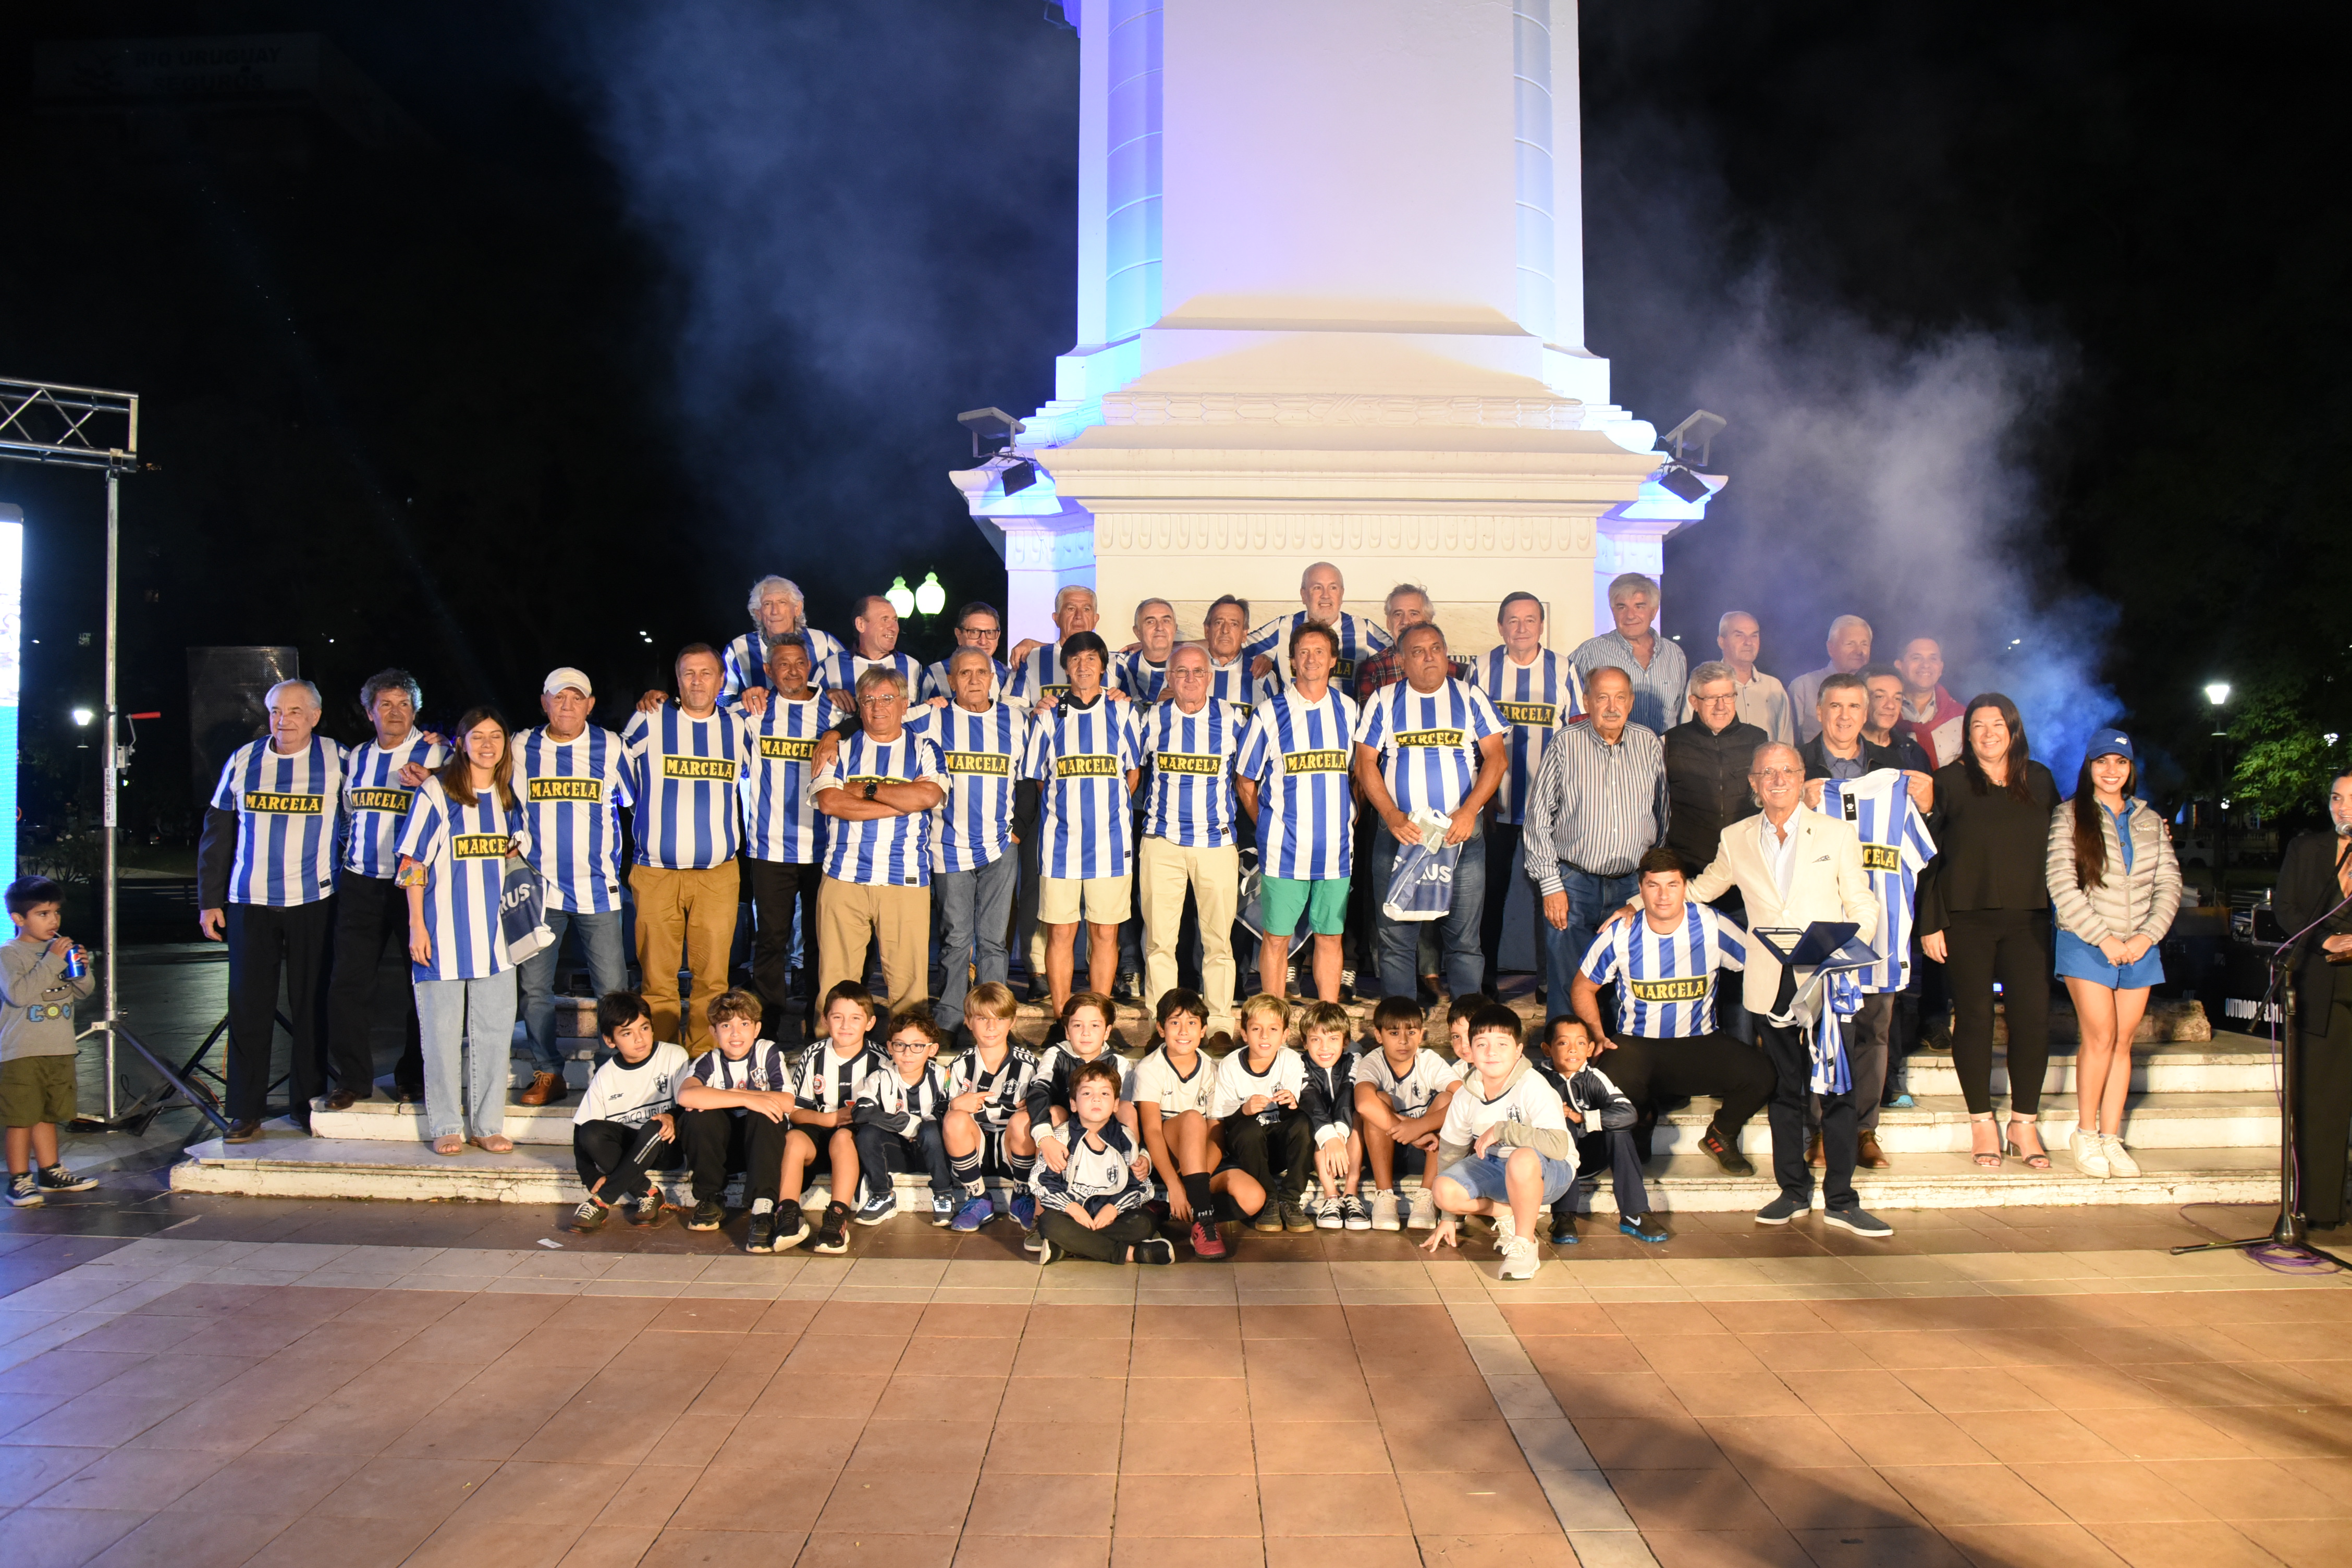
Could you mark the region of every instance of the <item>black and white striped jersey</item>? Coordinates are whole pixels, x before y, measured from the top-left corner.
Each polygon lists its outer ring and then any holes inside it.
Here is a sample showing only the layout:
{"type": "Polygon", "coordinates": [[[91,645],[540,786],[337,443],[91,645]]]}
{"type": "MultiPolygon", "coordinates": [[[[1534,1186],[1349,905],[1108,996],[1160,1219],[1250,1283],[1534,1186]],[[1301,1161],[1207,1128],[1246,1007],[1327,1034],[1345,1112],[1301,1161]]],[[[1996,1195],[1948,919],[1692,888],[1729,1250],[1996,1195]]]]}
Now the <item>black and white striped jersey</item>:
{"type": "Polygon", "coordinates": [[[924,1122],[937,1121],[943,1115],[950,1093],[946,1076],[935,1062],[930,1062],[914,1083],[908,1083],[894,1063],[868,1075],[859,1088],[853,1113],[854,1125],[877,1126],[906,1139],[915,1137],[924,1122]]]}
{"type": "Polygon", "coordinates": [[[1041,1131],[1051,1124],[1050,1108],[1058,1108],[1067,1112],[1070,1107],[1069,1086],[1072,1073],[1087,1059],[1106,1059],[1115,1067],[1121,1065],[1106,1048],[1094,1058],[1081,1058],[1064,1041],[1048,1047],[1041,1056],[1025,1094],[1033,1132],[1041,1131]]]}
{"type": "Polygon", "coordinates": [[[978,1048],[966,1051],[950,1064],[947,1072],[950,1098],[956,1098],[977,1089],[986,1097],[975,1118],[982,1125],[998,1131],[1008,1125],[1015,1112],[1024,1110],[1029,1089],[1039,1067],[1037,1056],[1024,1046],[1009,1043],[1003,1058],[992,1070],[982,1062],[978,1048]]]}
{"type": "Polygon", "coordinates": [[[813,1044],[799,1059],[793,1088],[795,1101],[802,1109],[829,1113],[855,1104],[861,1085],[874,1072],[888,1069],[886,1058],[861,1041],[854,1046],[848,1055],[838,1055],[830,1038],[813,1044]]]}
{"type": "MultiPolygon", "coordinates": [[[[790,1072],[782,1048],[772,1042],[761,1038],[740,1058],[730,1058],[715,1045],[693,1059],[686,1077],[707,1089],[734,1091],[784,1092],[791,1090],[790,1072]]],[[[729,1108],[729,1114],[739,1117],[749,1113],[741,1107],[729,1108]]]]}

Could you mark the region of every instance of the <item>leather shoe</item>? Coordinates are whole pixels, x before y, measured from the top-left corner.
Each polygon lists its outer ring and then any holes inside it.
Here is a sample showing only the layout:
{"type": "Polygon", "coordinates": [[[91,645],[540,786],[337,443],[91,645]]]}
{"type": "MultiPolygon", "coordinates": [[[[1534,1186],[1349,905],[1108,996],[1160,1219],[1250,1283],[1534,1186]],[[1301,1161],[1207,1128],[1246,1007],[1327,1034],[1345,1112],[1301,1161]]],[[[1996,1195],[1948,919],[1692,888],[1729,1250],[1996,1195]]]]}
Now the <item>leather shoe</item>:
{"type": "Polygon", "coordinates": [[[540,1070],[534,1074],[532,1084],[516,1095],[516,1102],[522,1105],[536,1107],[560,1102],[565,1098],[566,1085],[561,1074],[540,1070]]]}
{"type": "Polygon", "coordinates": [[[261,1135],[261,1123],[257,1121],[238,1121],[232,1122],[224,1137],[225,1142],[230,1143],[242,1143],[258,1140],[261,1135]]]}
{"type": "Polygon", "coordinates": [[[324,1108],[332,1113],[346,1110],[357,1102],[358,1096],[350,1089],[338,1089],[325,1100],[324,1108]]]}
{"type": "Polygon", "coordinates": [[[1816,1169],[1825,1168],[1825,1156],[1822,1134],[1816,1132],[1808,1137],[1807,1163],[1816,1169]]]}
{"type": "Polygon", "coordinates": [[[1859,1166],[1871,1169],[1884,1169],[1891,1166],[1891,1160],[1882,1150],[1873,1130],[1862,1130],[1857,1134],[1857,1163],[1859,1166]]]}

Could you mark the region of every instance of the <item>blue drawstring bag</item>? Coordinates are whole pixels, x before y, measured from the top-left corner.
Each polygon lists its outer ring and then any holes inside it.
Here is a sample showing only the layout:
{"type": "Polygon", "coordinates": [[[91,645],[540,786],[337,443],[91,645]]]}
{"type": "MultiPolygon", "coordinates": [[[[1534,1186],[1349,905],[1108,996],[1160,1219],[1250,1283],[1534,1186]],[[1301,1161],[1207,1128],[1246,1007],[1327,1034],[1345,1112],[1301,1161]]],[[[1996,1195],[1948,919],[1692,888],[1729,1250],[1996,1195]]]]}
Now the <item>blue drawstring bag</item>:
{"type": "Polygon", "coordinates": [[[1443,918],[1449,910],[1453,894],[1453,877],[1460,854],[1459,846],[1443,845],[1434,850],[1417,844],[1402,847],[1395,859],[1382,910],[1390,920],[1401,921],[1427,921],[1443,918]]]}
{"type": "Polygon", "coordinates": [[[544,886],[539,874],[521,856],[510,854],[505,859],[500,910],[501,926],[509,961],[518,965],[532,956],[552,941],[552,934],[545,921],[544,886]]]}

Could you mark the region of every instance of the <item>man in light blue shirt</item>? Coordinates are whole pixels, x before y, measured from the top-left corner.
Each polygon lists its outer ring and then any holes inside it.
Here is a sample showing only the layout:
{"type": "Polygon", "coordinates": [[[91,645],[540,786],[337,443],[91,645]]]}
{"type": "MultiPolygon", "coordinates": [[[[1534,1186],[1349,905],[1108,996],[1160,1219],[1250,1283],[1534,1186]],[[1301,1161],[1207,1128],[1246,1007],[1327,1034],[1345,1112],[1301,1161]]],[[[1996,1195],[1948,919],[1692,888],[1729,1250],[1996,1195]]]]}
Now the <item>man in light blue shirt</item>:
{"type": "Polygon", "coordinates": [[[1608,592],[1614,627],[1584,641],[1570,657],[1581,680],[1589,687],[1594,670],[1613,666],[1625,671],[1633,689],[1633,721],[1662,735],[1677,720],[1685,694],[1687,662],[1681,646],[1659,636],[1654,624],[1661,600],[1657,582],[1640,573],[1625,573],[1612,579],[1608,592]]]}

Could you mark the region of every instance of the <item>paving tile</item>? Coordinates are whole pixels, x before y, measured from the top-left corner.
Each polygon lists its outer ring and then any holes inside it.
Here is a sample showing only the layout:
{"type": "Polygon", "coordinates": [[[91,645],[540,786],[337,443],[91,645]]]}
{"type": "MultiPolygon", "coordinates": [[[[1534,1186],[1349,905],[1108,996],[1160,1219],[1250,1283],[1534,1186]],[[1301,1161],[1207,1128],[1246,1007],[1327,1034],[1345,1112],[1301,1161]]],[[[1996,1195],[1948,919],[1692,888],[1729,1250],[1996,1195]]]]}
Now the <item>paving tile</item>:
{"type": "Polygon", "coordinates": [[[1659,1568],[1814,1568],[1813,1560],[1790,1534],[1775,1528],[1715,1531],[1645,1530],[1642,1535],[1659,1568]]]}
{"type": "Polygon", "coordinates": [[[1818,1415],[1808,1412],[1789,1415],[1703,1417],[1698,1425],[1731,1463],[1743,1470],[1853,1465],[1864,1462],[1818,1415]]]}
{"type": "Polygon", "coordinates": [[[2313,1487],[2278,1463],[2249,1458],[2149,1462],[2144,1468],[2222,1520],[2298,1519],[2352,1520],[2352,1494],[2313,1487]]]}
{"type": "Polygon", "coordinates": [[[53,1510],[24,1507],[5,1516],[6,1547],[12,1568],[77,1568],[142,1523],[148,1516],[145,1510],[53,1510]]]}
{"type": "MultiPolygon", "coordinates": [[[[1552,1537],[1527,1534],[1489,1534],[1420,1535],[1415,1539],[1426,1568],[1576,1568],[1579,1553],[1556,1533],[1552,1537]]],[[[1601,1568],[1592,1558],[1585,1558],[1586,1568],[1601,1568]]],[[[1638,1542],[1640,1538],[1628,1531],[1622,1532],[1638,1542]]]]}
{"type": "Polygon", "coordinates": [[[1385,1535],[1269,1535],[1265,1544],[1266,1568],[1423,1568],[1423,1555],[1412,1535],[1401,1533],[1385,1535]]]}
{"type": "Polygon", "coordinates": [[[413,1519],[436,1525],[461,1506],[499,1467],[492,1461],[378,1457],[363,1461],[358,1469],[314,1505],[315,1512],[332,1517],[375,1519],[413,1519]]]}
{"type": "Polygon", "coordinates": [[[1117,1419],[1085,1422],[1046,1422],[1001,1417],[994,1425],[982,1464],[987,1476],[1026,1474],[1116,1474],[1121,1465],[1121,1425],[1117,1419]]]}
{"type": "Polygon", "coordinates": [[[1144,1535],[1115,1531],[1111,1545],[1110,1568],[1263,1568],[1266,1557],[1262,1538],[1257,1535],[1180,1537],[1144,1535]]]}
{"type": "Polygon", "coordinates": [[[1114,1530],[1115,1537],[1245,1536],[1255,1541],[1261,1535],[1258,1484],[1255,1476],[1159,1476],[1122,1474],[1118,1479],[1114,1530]]]}
{"type": "Polygon", "coordinates": [[[994,1474],[974,1491],[962,1528],[966,1531],[993,1536],[1077,1536],[1107,1539],[1112,1525],[1118,1479],[1109,1473],[1047,1475],[994,1474]]]}
{"type": "Polygon", "coordinates": [[[1597,1464],[1604,1469],[1640,1468],[1684,1470],[1728,1467],[1728,1459],[1698,1421],[1685,1415],[1629,1419],[1573,1417],[1577,1431],[1597,1464]]]}
{"type": "Polygon", "coordinates": [[[1925,1522],[1901,1494],[1874,1469],[1862,1466],[1758,1469],[1743,1472],[1748,1483],[1782,1526],[1794,1533],[1809,1530],[1879,1530],[1916,1528],[1925,1522]]]}
{"type": "Polygon", "coordinates": [[[2011,1468],[2080,1522],[2190,1521],[2211,1519],[2211,1511],[2169,1484],[2154,1468],[2129,1462],[2016,1465],[2011,1468]]]}
{"type": "Polygon", "coordinates": [[[701,1474],[702,1467],[644,1464],[632,1468],[593,1520],[600,1527],[645,1531],[647,1546],[657,1530],[670,1521],[701,1474]]]}
{"type": "Polygon", "coordinates": [[[845,1533],[820,1531],[810,1533],[795,1563],[795,1568],[948,1568],[956,1554],[957,1536],[951,1532],[915,1533],[845,1533]]]}
{"type": "Polygon", "coordinates": [[[86,1394],[62,1403],[6,1433],[5,1444],[58,1447],[110,1447],[125,1443],[181,1410],[189,1402],[181,1396],[86,1394]]]}
{"type": "Polygon", "coordinates": [[[1604,1466],[1604,1472],[1635,1524],[1644,1531],[1751,1530],[1777,1528],[1775,1518],[1738,1472],[1727,1468],[1710,1469],[1619,1469],[1604,1466]]]}
{"type": "Polygon", "coordinates": [[[1364,1380],[1375,1412],[1383,1424],[1497,1419],[1501,1414],[1486,1379],[1474,1373],[1446,1376],[1409,1377],[1374,1376],[1364,1380]]]}
{"type": "Polygon", "coordinates": [[[1289,1476],[1261,1488],[1260,1507],[1265,1536],[1408,1536],[1414,1532],[1399,1483],[1390,1476],[1356,1474],[1289,1476]]]}
{"type": "Polygon", "coordinates": [[[1969,1559],[1937,1531],[1918,1526],[1879,1528],[1845,1526],[1791,1530],[1792,1536],[1819,1568],[1969,1568],[1969,1559]]]}
{"type": "Polygon", "coordinates": [[[209,1514],[169,1513],[156,1515],[127,1532],[89,1561],[92,1568],[237,1568],[295,1521],[292,1514],[209,1514]]]}
{"type": "Polygon", "coordinates": [[[1938,1414],[1847,1414],[1823,1412],[1823,1420],[1865,1463],[1875,1465],[1990,1463],[1992,1458],[1948,1417],[1938,1414]]]}
{"type": "Polygon", "coordinates": [[[379,1518],[370,1520],[364,1529],[355,1529],[351,1520],[323,1516],[297,1516],[250,1559],[249,1568],[316,1568],[330,1562],[337,1568],[396,1568],[436,1531],[438,1521],[379,1518]]]}
{"type": "Polygon", "coordinates": [[[2233,1523],[2237,1530],[2290,1568],[2340,1568],[2344,1556],[2345,1530],[2337,1521],[2245,1521],[2233,1523]]]}
{"type": "Polygon", "coordinates": [[[1542,1379],[1564,1414],[1578,1418],[1586,1416],[1627,1418],[1687,1415],[1673,1390],[1657,1374],[1646,1373],[1598,1375],[1574,1375],[1548,1371],[1542,1379]]]}
{"type": "Polygon", "coordinates": [[[805,1541],[805,1532],[687,1527],[674,1527],[663,1530],[645,1553],[638,1568],[733,1568],[747,1563],[788,1563],[796,1558],[805,1541]]]}
{"type": "Polygon", "coordinates": [[[875,1420],[948,1420],[992,1422],[1003,1402],[1011,1381],[1002,1376],[913,1376],[902,1374],[893,1376],[881,1393],[872,1415],[875,1420]]]}
{"type": "Polygon", "coordinates": [[[908,1533],[952,1532],[960,1529],[968,1509],[976,1478],[937,1473],[925,1477],[920,1486],[908,1486],[883,1474],[844,1472],[835,1481],[814,1528],[828,1531],[908,1533]]]}
{"type": "Polygon", "coordinates": [[[69,1508],[147,1512],[164,1508],[215,1474],[232,1456],[202,1450],[119,1449],[99,1458],[28,1500],[39,1508],[69,1508]]]}
{"type": "Polygon", "coordinates": [[[1410,1419],[1383,1423],[1387,1463],[1381,1468],[1404,1471],[1493,1472],[1526,1468],[1529,1463],[1521,1450],[1521,1439],[1511,1424],[1501,1420],[1423,1421],[1410,1419]]]}
{"type": "Polygon", "coordinates": [[[2163,1523],[2106,1521],[2089,1526],[2093,1534],[2136,1568],[2273,1568],[2278,1559],[2235,1527],[2221,1522],[2174,1521],[2163,1523]]]}
{"type": "Polygon", "coordinates": [[[992,1536],[968,1531],[960,1538],[953,1561],[954,1568],[1107,1568],[1110,1549],[1109,1534],[1091,1536],[992,1536]]]}

